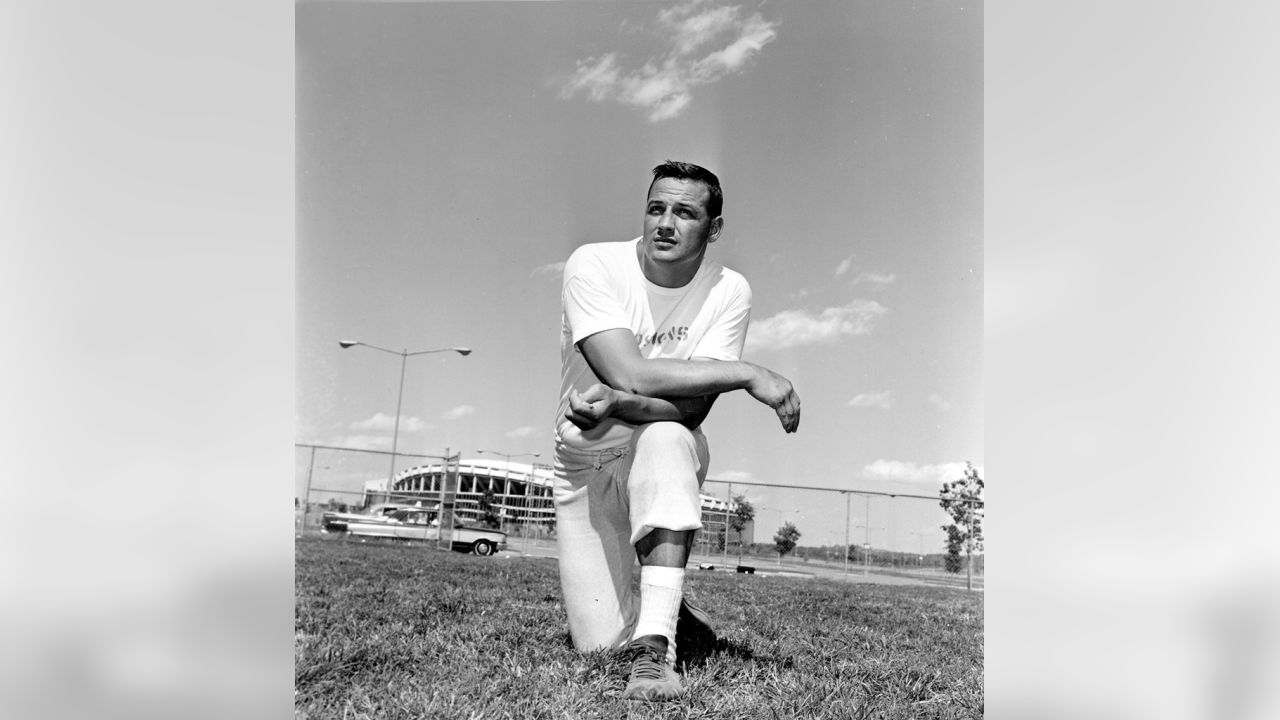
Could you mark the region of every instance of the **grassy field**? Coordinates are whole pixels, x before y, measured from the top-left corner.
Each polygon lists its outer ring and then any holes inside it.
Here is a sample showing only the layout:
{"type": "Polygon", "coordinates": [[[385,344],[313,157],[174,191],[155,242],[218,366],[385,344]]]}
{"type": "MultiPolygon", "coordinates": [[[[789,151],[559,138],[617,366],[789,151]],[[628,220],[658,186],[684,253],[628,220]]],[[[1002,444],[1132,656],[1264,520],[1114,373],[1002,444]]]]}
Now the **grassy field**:
{"type": "Polygon", "coordinates": [[[686,591],[711,614],[721,639],[712,655],[691,660],[682,669],[691,696],[679,703],[649,704],[621,700],[627,668],[611,651],[579,655],[569,645],[554,559],[464,556],[427,547],[362,543],[312,537],[296,541],[295,713],[300,718],[959,718],[983,716],[982,595],[943,588],[889,586],[689,571],[686,591]]]}

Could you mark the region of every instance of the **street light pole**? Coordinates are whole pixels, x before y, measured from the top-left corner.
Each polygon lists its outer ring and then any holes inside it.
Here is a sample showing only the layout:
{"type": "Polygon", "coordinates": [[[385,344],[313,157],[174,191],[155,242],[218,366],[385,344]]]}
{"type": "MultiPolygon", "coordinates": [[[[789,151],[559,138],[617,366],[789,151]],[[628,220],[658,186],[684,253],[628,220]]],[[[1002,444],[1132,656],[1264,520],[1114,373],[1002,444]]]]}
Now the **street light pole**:
{"type": "Polygon", "coordinates": [[[408,356],[429,354],[441,352],[456,352],[462,356],[467,356],[472,352],[469,348],[449,347],[410,352],[406,350],[396,351],[362,342],[350,340],[340,340],[339,345],[344,349],[348,349],[354,346],[362,346],[402,357],[402,364],[396,410],[393,426],[393,440],[388,481],[388,494],[392,491],[398,447],[398,428],[400,420],[406,364],[408,356]]]}
{"type": "Polygon", "coordinates": [[[910,531],[910,534],[917,536],[919,545],[918,550],[918,554],[919,560],[918,564],[922,567],[923,551],[923,538],[925,533],[921,531],[910,531]]]}
{"type": "MultiPolygon", "coordinates": [[[[762,510],[766,510],[778,513],[778,520],[779,530],[781,530],[783,525],[782,518],[784,514],[797,513],[801,512],[798,508],[789,510],[785,510],[774,508],[761,507],[762,510]]],[[[782,563],[782,555],[779,554],[777,563],[780,567],[782,563]]]]}
{"type": "Polygon", "coordinates": [[[393,441],[389,472],[388,487],[389,493],[392,489],[391,484],[393,483],[398,445],[398,428],[400,420],[402,404],[405,373],[407,362],[407,351],[401,351],[402,363],[396,411],[393,427],[393,441]]]}

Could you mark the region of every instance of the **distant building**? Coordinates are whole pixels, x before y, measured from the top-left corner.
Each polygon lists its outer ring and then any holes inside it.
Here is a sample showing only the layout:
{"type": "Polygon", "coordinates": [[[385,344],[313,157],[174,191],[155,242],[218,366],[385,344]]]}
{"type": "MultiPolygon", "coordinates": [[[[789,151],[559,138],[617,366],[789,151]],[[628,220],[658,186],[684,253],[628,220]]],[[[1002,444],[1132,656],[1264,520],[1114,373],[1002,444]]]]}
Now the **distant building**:
{"type": "Polygon", "coordinates": [[[367,507],[375,502],[383,502],[378,500],[371,501],[370,498],[379,497],[385,497],[388,489],[388,481],[385,477],[380,479],[366,481],[363,486],[363,493],[361,503],[362,507],[367,507]]]}
{"type": "MultiPolygon", "coordinates": [[[[455,501],[456,514],[465,520],[478,521],[484,516],[479,504],[486,492],[493,491],[493,507],[506,525],[548,528],[554,525],[554,510],[552,498],[553,472],[550,465],[514,462],[484,458],[463,459],[458,462],[458,486],[455,501]]],[[[363,506],[386,502],[431,505],[441,502],[443,496],[444,468],[442,462],[408,468],[400,472],[392,479],[390,489],[386,479],[372,480],[365,483],[362,501],[363,506]]],[[[731,516],[737,505],[702,493],[701,498],[703,530],[699,532],[699,539],[716,539],[724,529],[727,511],[731,516]]],[[[743,533],[746,544],[752,542],[750,523],[743,533]]],[[[730,543],[738,542],[737,533],[730,530],[730,543]]]]}

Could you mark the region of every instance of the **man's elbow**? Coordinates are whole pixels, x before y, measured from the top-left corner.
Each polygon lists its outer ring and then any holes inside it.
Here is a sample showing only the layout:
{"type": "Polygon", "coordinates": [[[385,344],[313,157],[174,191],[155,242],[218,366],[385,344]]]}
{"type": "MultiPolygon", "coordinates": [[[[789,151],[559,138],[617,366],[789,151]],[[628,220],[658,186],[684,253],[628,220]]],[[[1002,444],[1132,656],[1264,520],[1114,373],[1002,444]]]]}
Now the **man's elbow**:
{"type": "Polygon", "coordinates": [[[705,420],[708,415],[715,400],[715,396],[703,396],[697,398],[687,399],[676,403],[681,412],[680,423],[691,430],[697,429],[705,420]]]}
{"type": "Polygon", "coordinates": [[[704,412],[693,415],[686,415],[677,422],[690,430],[697,430],[701,425],[708,415],[704,412]]]}
{"type": "Polygon", "coordinates": [[[657,394],[652,382],[641,373],[628,369],[622,370],[607,370],[600,374],[600,379],[603,383],[616,390],[646,397],[655,397],[657,394]]]}

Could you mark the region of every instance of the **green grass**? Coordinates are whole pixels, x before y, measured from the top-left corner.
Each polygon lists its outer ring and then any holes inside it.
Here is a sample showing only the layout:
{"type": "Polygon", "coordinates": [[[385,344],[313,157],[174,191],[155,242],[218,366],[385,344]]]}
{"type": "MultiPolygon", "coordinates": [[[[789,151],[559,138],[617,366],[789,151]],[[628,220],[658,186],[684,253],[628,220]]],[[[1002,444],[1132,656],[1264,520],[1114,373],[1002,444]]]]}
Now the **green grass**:
{"type": "Polygon", "coordinates": [[[681,668],[691,695],[680,703],[648,704],[621,700],[627,668],[610,652],[579,654],[570,646],[554,560],[471,556],[425,548],[304,537],[296,549],[295,708],[299,718],[974,718],[983,716],[982,595],[944,588],[887,586],[689,571],[685,590],[711,614],[721,639],[716,651],[681,668]]]}

